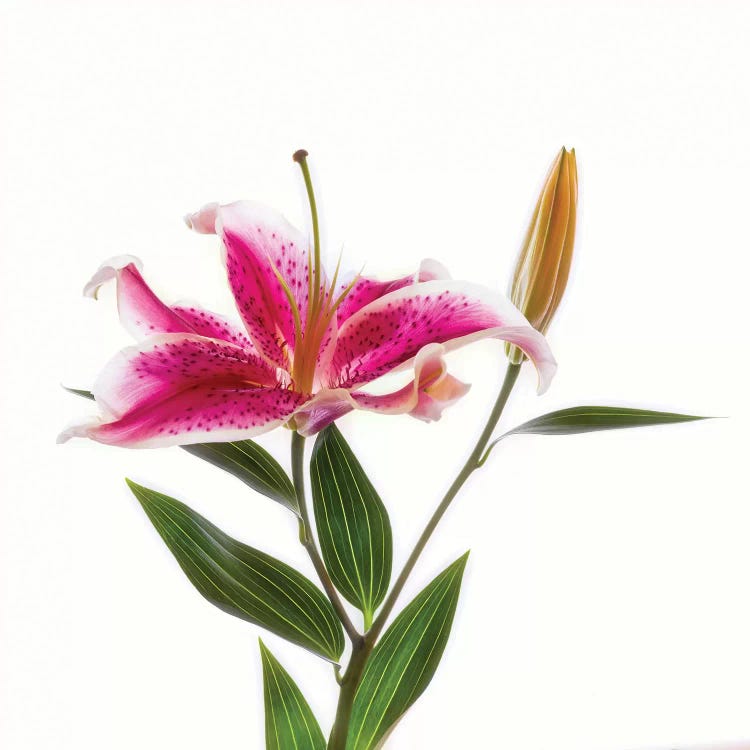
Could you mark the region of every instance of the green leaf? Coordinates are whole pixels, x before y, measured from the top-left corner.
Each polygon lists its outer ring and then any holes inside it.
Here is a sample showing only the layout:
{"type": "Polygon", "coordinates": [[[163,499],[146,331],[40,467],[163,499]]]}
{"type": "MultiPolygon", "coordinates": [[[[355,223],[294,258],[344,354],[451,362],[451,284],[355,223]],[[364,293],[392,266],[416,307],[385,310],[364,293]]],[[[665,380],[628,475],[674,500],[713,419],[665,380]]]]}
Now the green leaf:
{"type": "MultiPolygon", "coordinates": [[[[258,444],[250,440],[225,443],[208,443],[179,446],[186,451],[232,474],[254,490],[280,503],[299,516],[299,509],[295,491],[290,478],[273,456],[258,444]]],[[[94,396],[90,391],[65,387],[65,391],[93,400],[94,396]]]]}
{"type": "Polygon", "coordinates": [[[313,450],[310,467],[314,512],[323,558],[332,580],[347,600],[362,610],[368,628],[373,613],[386,595],[390,579],[392,562],[392,533],[387,512],[380,498],[351,449],[335,425],[331,424],[319,434],[313,450]]]}
{"type": "Polygon", "coordinates": [[[148,516],[189,579],[203,596],[223,611],[263,627],[336,663],[344,648],[343,630],[328,599],[314,584],[293,568],[266,554],[233,539],[187,506],[170,497],[126,480],[148,516]]]}
{"type": "Polygon", "coordinates": [[[552,412],[533,419],[509,431],[505,436],[516,434],[542,434],[547,435],[574,434],[597,431],[677,423],[701,420],[707,417],[620,407],[602,406],[581,406],[552,412]]]}
{"type": "Polygon", "coordinates": [[[254,490],[282,504],[299,516],[299,508],[293,485],[287,474],[276,460],[261,446],[250,440],[223,443],[206,443],[180,446],[186,451],[232,474],[254,490]]]}
{"type": "Polygon", "coordinates": [[[263,670],[265,718],[266,750],[326,750],[326,741],[317,721],[303,695],[290,676],[267,648],[263,642],[259,640],[263,670]]]}
{"type": "Polygon", "coordinates": [[[424,691],[435,673],[449,636],[459,594],[462,577],[468,555],[468,551],[430,583],[396,618],[372,653],[355,697],[346,750],[373,750],[424,691]]]}

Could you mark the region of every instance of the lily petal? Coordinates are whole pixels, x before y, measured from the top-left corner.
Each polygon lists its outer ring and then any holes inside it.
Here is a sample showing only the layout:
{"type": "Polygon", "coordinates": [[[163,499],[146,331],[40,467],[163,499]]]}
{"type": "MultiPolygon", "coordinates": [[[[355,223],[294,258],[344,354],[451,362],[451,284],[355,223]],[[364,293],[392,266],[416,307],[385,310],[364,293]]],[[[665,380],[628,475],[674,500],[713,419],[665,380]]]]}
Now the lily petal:
{"type": "Polygon", "coordinates": [[[297,307],[303,328],[306,320],[308,294],[308,243],[302,234],[275,211],[256,203],[241,201],[223,206],[211,204],[185,219],[188,225],[200,232],[210,231],[212,212],[215,213],[214,229],[222,239],[229,282],[239,311],[251,338],[262,355],[280,367],[289,368],[288,350],[293,353],[295,342],[295,319],[287,295],[277,273],[281,276],[297,307]]]}
{"type": "Polygon", "coordinates": [[[231,342],[252,350],[252,344],[243,330],[224,317],[195,305],[167,306],[150,288],[141,275],[142,263],[136,256],[122,255],[111,259],[103,263],[84,288],[84,295],[96,298],[99,288],[105,283],[113,279],[117,281],[117,305],[122,324],[135,339],[141,340],[148,336],[165,333],[194,333],[231,342]]]}
{"type": "Polygon", "coordinates": [[[265,360],[229,343],[194,335],[167,334],[153,337],[138,346],[123,350],[105,368],[93,388],[95,398],[105,417],[70,428],[60,436],[60,442],[75,436],[85,436],[101,442],[132,447],[153,447],[201,442],[239,440],[267,431],[285,422],[306,397],[281,386],[265,360]]]}
{"type": "MultiPolygon", "coordinates": [[[[357,280],[337,311],[337,317],[339,325],[365,306],[386,294],[414,283],[434,280],[449,279],[450,275],[446,268],[436,260],[430,259],[424,259],[416,273],[390,281],[381,281],[366,277],[361,277],[357,280]]],[[[347,285],[343,284],[339,291],[343,291],[347,285]]]]}
{"type": "Polygon", "coordinates": [[[245,332],[226,317],[200,307],[194,304],[182,303],[172,306],[171,310],[181,319],[185,322],[185,332],[192,332],[205,337],[227,341],[254,353],[255,348],[245,332]]]}
{"type": "Polygon", "coordinates": [[[322,391],[296,411],[294,417],[297,428],[302,435],[313,435],[336,419],[355,409],[362,409],[387,414],[409,414],[423,421],[436,421],[441,417],[442,411],[467,393],[470,387],[449,374],[444,359],[445,347],[439,344],[429,344],[418,353],[414,361],[414,378],[411,383],[390,394],[377,395],[356,391],[349,391],[345,388],[329,389],[322,391]]]}
{"type": "Polygon", "coordinates": [[[187,226],[194,231],[200,234],[217,234],[216,225],[217,212],[220,205],[216,202],[212,202],[204,205],[195,213],[185,215],[184,220],[187,226]]]}
{"type": "Polygon", "coordinates": [[[331,365],[332,378],[331,387],[357,387],[389,372],[407,365],[425,345],[432,343],[444,344],[447,351],[481,338],[495,337],[516,344],[536,366],[539,377],[539,392],[546,390],[555,371],[556,364],[545,338],[530,326],[527,320],[508,299],[481,286],[454,281],[430,281],[409,285],[383,296],[362,308],[345,322],[339,330],[336,348],[331,365]]]}

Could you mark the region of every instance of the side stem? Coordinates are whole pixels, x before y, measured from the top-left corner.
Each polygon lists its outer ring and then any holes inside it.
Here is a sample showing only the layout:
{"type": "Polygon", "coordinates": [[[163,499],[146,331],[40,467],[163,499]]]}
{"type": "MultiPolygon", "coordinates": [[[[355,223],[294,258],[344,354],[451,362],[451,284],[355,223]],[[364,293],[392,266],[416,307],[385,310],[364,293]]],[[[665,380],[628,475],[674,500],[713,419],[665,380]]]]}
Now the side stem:
{"type": "Polygon", "coordinates": [[[487,422],[468,459],[448,490],[427,524],[376,618],[360,643],[354,645],[349,665],[342,679],[335,721],[328,743],[327,750],[345,750],[355,694],[370,655],[381,632],[408,578],[430,538],[453,500],[472,473],[483,464],[482,458],[520,372],[521,364],[509,364],[501,389],[487,422]]]}
{"type": "Polygon", "coordinates": [[[383,604],[379,613],[365,637],[368,642],[374,642],[382,630],[408,578],[426,545],[451,503],[472,473],[478,468],[486,448],[518,377],[522,365],[510,363],[508,366],[502,386],[488,420],[469,457],[443,498],[424,529],[406,563],[383,604]]]}
{"type": "Polygon", "coordinates": [[[362,641],[362,637],[352,622],[344,607],[332,581],[327,572],[313,536],[306,500],[304,484],[304,456],[305,438],[295,430],[292,434],[291,456],[292,464],[292,477],[300,512],[300,541],[306,550],[316,571],[326,593],[343,627],[353,644],[358,644],[362,641]]]}

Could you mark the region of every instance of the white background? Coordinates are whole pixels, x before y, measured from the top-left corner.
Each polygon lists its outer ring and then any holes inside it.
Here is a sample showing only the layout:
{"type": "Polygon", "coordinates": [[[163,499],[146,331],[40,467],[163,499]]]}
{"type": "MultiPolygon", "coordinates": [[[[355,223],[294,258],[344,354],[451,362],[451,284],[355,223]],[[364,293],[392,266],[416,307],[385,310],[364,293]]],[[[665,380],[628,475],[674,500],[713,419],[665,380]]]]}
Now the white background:
{"type": "MultiPolygon", "coordinates": [[[[435,680],[392,737],[389,747],[610,750],[750,739],[750,494],[747,486],[748,350],[748,5],[739,3],[495,3],[3,2],[0,163],[2,386],[0,570],[2,589],[0,746],[9,750],[263,747],[258,629],[213,610],[189,585],[121,480],[125,475],[175,495],[242,539],[309,571],[287,512],[182,451],[127,451],[79,441],[55,447],[55,433],[93,407],[61,391],[59,383],[88,387],[104,362],[129,339],[118,326],[111,289],[96,303],[80,298],[81,286],[104,258],[124,252],[142,256],[148,276],[168,300],[192,297],[215,309],[232,310],[213,239],[189,234],[180,217],[209,200],[260,199],[306,227],[306,208],[291,153],[300,146],[310,150],[329,251],[382,276],[411,271],[424,255],[442,259],[455,275],[504,289],[541,179],[560,145],[576,146],[580,164],[581,206],[575,273],[549,337],[561,369],[548,395],[535,397],[533,373],[525,372],[504,420],[506,427],[551,409],[583,403],[624,403],[730,417],[700,424],[569,438],[522,437],[505,442],[447,515],[401,603],[469,547],[472,551],[454,632],[435,680]]],[[[340,422],[389,505],[396,538],[396,569],[460,464],[492,400],[504,365],[499,344],[483,343],[451,356],[452,370],[475,387],[438,425],[362,414],[340,422]]],[[[296,678],[326,729],[334,711],[335,688],[329,666],[268,634],[266,642],[296,678]]],[[[287,465],[288,433],[280,431],[260,440],[287,465]]]]}

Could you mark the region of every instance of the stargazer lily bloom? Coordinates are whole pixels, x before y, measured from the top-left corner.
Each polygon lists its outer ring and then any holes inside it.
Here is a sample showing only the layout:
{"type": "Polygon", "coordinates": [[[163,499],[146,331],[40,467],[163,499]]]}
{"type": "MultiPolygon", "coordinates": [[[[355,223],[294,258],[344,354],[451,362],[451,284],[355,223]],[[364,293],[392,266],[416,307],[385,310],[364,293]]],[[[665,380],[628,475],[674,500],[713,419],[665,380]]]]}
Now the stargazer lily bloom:
{"type": "Polygon", "coordinates": [[[424,261],[416,274],[386,282],[358,276],[348,284],[338,282],[338,268],[329,281],[320,262],[316,217],[313,211],[315,253],[301,233],[274,211],[249,201],[226,205],[210,204],[185,219],[195,232],[219,235],[226,271],[243,327],[215,313],[190,305],[168,305],[161,301],[142,278],[140,261],[125,255],[102,264],[83,292],[93,297],[104,282],[116,278],[118,308],[122,323],[138,340],[138,345],[122,351],[107,365],[91,390],[103,414],[95,420],[67,429],[59,439],[80,436],[127,447],[150,447],[245,439],[285,424],[309,436],[355,408],[390,414],[408,414],[426,421],[438,419],[443,409],[464,395],[469,387],[448,373],[443,354],[476,339],[494,337],[516,344],[538,368],[540,392],[546,388],[556,368],[545,339],[507,299],[480,286],[451,280],[436,261],[424,261]],[[375,395],[362,388],[391,371],[413,367],[412,382],[391,393],[375,395]]]}

